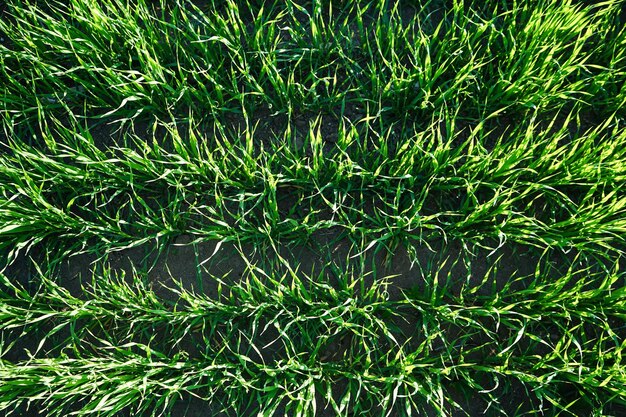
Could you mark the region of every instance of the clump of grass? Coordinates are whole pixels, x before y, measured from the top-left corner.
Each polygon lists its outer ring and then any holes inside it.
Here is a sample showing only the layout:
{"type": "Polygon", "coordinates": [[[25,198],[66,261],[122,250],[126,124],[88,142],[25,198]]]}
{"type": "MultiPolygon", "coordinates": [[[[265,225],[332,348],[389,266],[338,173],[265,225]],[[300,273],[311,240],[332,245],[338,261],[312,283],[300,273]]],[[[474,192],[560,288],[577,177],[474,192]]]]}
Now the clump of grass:
{"type": "MultiPolygon", "coordinates": [[[[78,299],[43,275],[41,289],[33,296],[3,276],[2,311],[2,332],[20,328],[24,334],[49,325],[39,347],[43,346],[66,327],[71,329],[70,336],[62,342],[61,356],[39,359],[36,352],[26,362],[15,364],[3,363],[3,387],[9,397],[3,397],[3,410],[27,402],[44,402],[51,415],[60,415],[73,407],[74,402],[86,401],[79,414],[101,413],[111,415],[128,408],[138,413],[160,405],[166,406],[182,392],[192,393],[219,405],[218,401],[226,396],[224,407],[242,410],[248,405],[245,392],[251,390],[264,398],[257,405],[264,413],[296,395],[301,397],[286,407],[304,413],[315,408],[316,390],[329,390],[331,380],[337,378],[359,379],[354,367],[363,365],[362,355],[373,356],[379,346],[396,342],[381,317],[394,314],[387,306],[383,297],[384,281],[359,295],[360,281],[346,276],[339,287],[332,287],[320,276],[316,279],[300,279],[291,271],[282,276],[272,276],[251,265],[248,277],[214,299],[186,290],[180,284],[170,289],[176,301],[168,301],[158,297],[135,275],[129,283],[110,275],[110,270],[93,280],[93,288],[85,292],[87,299],[78,299]],[[197,358],[190,359],[180,352],[171,357],[163,353],[193,337],[198,345],[197,358]],[[74,377],[93,366],[92,376],[97,384],[80,384],[84,389],[72,389],[74,377]],[[345,352],[333,352],[333,342],[350,338],[345,352]],[[49,386],[55,386],[50,396],[49,386]]],[[[376,395],[380,381],[372,375],[364,383],[376,395]]]]}
{"type": "Polygon", "coordinates": [[[40,291],[31,294],[2,276],[2,332],[20,328],[23,334],[39,330],[44,332],[39,350],[21,363],[3,362],[3,410],[27,403],[44,404],[51,415],[61,415],[81,403],[79,414],[115,415],[125,409],[138,414],[173,404],[182,394],[203,397],[212,407],[242,411],[251,406],[263,413],[283,406],[299,415],[309,415],[317,408],[331,407],[340,415],[350,412],[410,412],[434,409],[443,414],[461,406],[451,397],[450,384],[479,396],[494,410],[506,414],[499,397],[517,382],[548,409],[574,413],[587,407],[600,410],[608,403],[626,403],[620,364],[626,302],[619,265],[592,273],[587,259],[579,259],[564,274],[555,274],[549,261],[540,263],[533,277],[512,276],[501,291],[479,296],[477,290],[492,280],[495,269],[488,271],[479,286],[464,286],[458,296],[449,295],[445,281],[455,278],[435,272],[426,279],[432,286],[409,292],[399,299],[389,299],[386,280],[375,281],[369,288],[363,286],[363,278],[340,272],[332,286],[328,270],[315,277],[302,276],[286,264],[286,272],[278,277],[251,264],[243,281],[229,285],[221,279],[218,297],[213,299],[177,284],[166,298],[159,296],[135,275],[128,281],[106,269],[94,278],[83,300],[75,297],[43,275],[40,291]],[[72,331],[59,345],[49,349],[49,342],[66,327],[72,331]],[[179,348],[191,342],[198,346],[194,357],[179,348]],[[345,382],[345,391],[337,394],[332,387],[339,381],[345,382]],[[257,396],[258,404],[249,404],[249,390],[257,396]],[[529,282],[522,291],[513,289],[522,280],[529,282]],[[569,398],[562,398],[563,389],[571,390],[569,398]],[[404,320],[411,326],[397,327],[404,320]]]}
{"type": "Polygon", "coordinates": [[[167,139],[172,145],[148,144],[136,135],[125,140],[136,145],[98,150],[89,131],[76,122],[69,128],[57,123],[54,130],[47,128],[42,140],[48,144],[44,149],[13,139],[10,144],[12,152],[3,157],[0,214],[4,226],[0,231],[0,245],[14,248],[13,253],[51,238],[71,241],[66,253],[90,252],[102,253],[111,248],[128,248],[152,241],[162,242],[181,234],[190,234],[201,240],[306,243],[315,233],[332,228],[348,236],[356,245],[367,241],[369,247],[385,245],[392,249],[401,243],[412,248],[438,235],[494,248],[509,241],[540,247],[572,248],[599,253],[622,251],[625,226],[623,178],[626,154],[619,144],[625,139],[618,122],[608,122],[580,133],[571,133],[567,126],[579,113],[568,113],[563,121],[556,116],[546,127],[533,120],[495,138],[478,127],[469,132],[456,129],[453,120],[444,131],[435,125],[395,145],[391,136],[375,137],[359,133],[346,122],[339,128],[337,145],[325,148],[317,122],[312,123],[303,148],[293,148],[294,134],[289,132],[256,150],[245,136],[232,138],[226,131],[213,138],[201,137],[198,131],[191,129],[186,140],[176,129],[170,129],[167,139]],[[375,149],[368,152],[361,144],[371,142],[375,149]],[[288,210],[283,202],[287,197],[294,200],[288,210]]]}
{"type": "Polygon", "coordinates": [[[446,11],[432,1],[417,5],[412,17],[404,21],[399,5],[391,6],[383,2],[333,4],[322,2],[271,4],[262,7],[253,3],[212,2],[201,10],[189,1],[159,2],[154,6],[142,1],[107,0],[96,5],[78,0],[66,4],[56,3],[45,8],[31,2],[11,2],[7,19],[0,28],[11,39],[10,47],[1,46],[4,112],[11,120],[35,120],[40,103],[52,111],[63,112],[65,105],[90,117],[132,120],[144,117],[185,117],[190,110],[217,118],[225,112],[252,112],[261,105],[274,113],[294,114],[310,110],[337,111],[353,104],[367,110],[369,116],[385,113],[427,115],[444,107],[461,108],[465,117],[482,117],[499,112],[524,113],[526,109],[548,110],[577,103],[588,109],[600,96],[607,115],[620,108],[624,35],[619,16],[620,1],[609,1],[593,7],[583,7],[571,1],[561,4],[524,2],[511,9],[459,2],[446,11]],[[603,33],[611,34],[612,42],[604,42],[603,33]]]}
{"type": "Polygon", "coordinates": [[[574,2],[520,1],[511,5],[458,0],[447,6],[423,0],[414,8],[402,2],[371,1],[208,2],[201,8],[191,2],[101,1],[42,2],[11,0],[0,23],[0,155],[0,259],[5,265],[42,251],[47,254],[23,288],[14,276],[0,274],[0,410],[11,414],[33,406],[47,415],[168,415],[183,398],[195,397],[211,405],[211,411],[250,415],[395,415],[471,413],[462,397],[473,398],[493,414],[603,415],[626,403],[622,357],[626,312],[621,263],[626,233],[624,122],[626,59],[623,1],[613,0],[590,6],[574,2]],[[269,248],[262,265],[241,254],[248,267],[243,277],[214,277],[218,294],[212,297],[179,281],[162,289],[136,271],[125,276],[103,263],[109,253],[155,243],[159,252],[182,234],[194,242],[235,243],[269,248]],[[465,249],[482,248],[495,254],[512,243],[540,250],[534,275],[498,274],[499,261],[487,272],[469,269],[466,281],[441,264],[414,278],[415,288],[389,291],[393,278],[368,277],[363,266],[383,250],[391,257],[402,248],[423,270],[419,250],[439,240],[465,249]],[[283,246],[315,245],[324,233],[351,245],[345,265],[328,264],[316,274],[299,270],[278,255],[283,246]],[[94,277],[76,295],[63,286],[54,266],[82,254],[96,257],[94,277]],[[502,398],[517,389],[527,393],[527,410],[507,405],[502,398]],[[551,266],[548,253],[571,253],[565,265],[551,266]],[[118,130],[118,141],[100,137],[97,129],[118,130]],[[20,340],[39,336],[38,344],[24,352],[20,340]]]}

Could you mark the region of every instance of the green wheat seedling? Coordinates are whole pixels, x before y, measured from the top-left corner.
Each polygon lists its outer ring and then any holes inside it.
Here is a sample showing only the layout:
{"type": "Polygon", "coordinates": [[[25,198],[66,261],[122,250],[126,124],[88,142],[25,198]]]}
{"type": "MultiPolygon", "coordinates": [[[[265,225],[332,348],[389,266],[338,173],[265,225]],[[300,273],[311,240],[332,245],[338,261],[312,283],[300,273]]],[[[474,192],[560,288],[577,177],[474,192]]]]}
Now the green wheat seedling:
{"type": "Polygon", "coordinates": [[[294,416],[533,415],[621,415],[626,404],[623,351],[626,346],[626,313],[623,260],[626,231],[626,86],[626,31],[623,0],[610,0],[592,5],[578,1],[454,2],[320,1],[167,1],[123,0],[49,2],[10,0],[0,12],[0,411],[17,416],[34,410],[50,416],[172,415],[193,398],[216,415],[294,416]],[[112,254],[154,247],[157,261],[180,236],[194,246],[211,244],[218,259],[230,244],[245,270],[212,276],[198,258],[195,270],[216,288],[211,294],[181,278],[162,282],[134,264],[123,274],[112,254]],[[93,275],[78,288],[65,287],[72,276],[59,265],[92,261],[93,275]],[[291,259],[302,248],[319,254],[320,261],[291,259]],[[442,255],[430,264],[425,253],[439,250],[442,255]],[[518,247],[530,255],[517,258],[518,247]]]}
{"type": "Polygon", "coordinates": [[[163,138],[172,142],[173,151],[155,142],[150,145],[133,135],[126,138],[137,146],[98,150],[89,132],[75,123],[72,130],[57,123],[55,134],[48,128],[43,140],[49,145],[43,150],[13,138],[8,144],[11,151],[0,164],[2,179],[0,209],[2,245],[20,250],[54,237],[74,242],[65,252],[129,248],[151,241],[162,242],[181,234],[192,234],[199,240],[238,241],[288,241],[306,243],[313,234],[332,228],[348,236],[354,242],[369,242],[367,246],[417,245],[434,236],[460,239],[494,248],[493,242],[511,241],[540,247],[575,248],[585,251],[622,251],[625,228],[623,182],[626,153],[620,145],[625,135],[616,120],[572,136],[567,127],[576,114],[569,113],[561,126],[554,120],[543,130],[533,120],[497,140],[492,151],[486,149],[488,133],[476,127],[462,143],[452,146],[464,132],[455,132],[452,123],[448,137],[434,126],[405,140],[404,146],[389,151],[390,137],[365,137],[344,123],[339,132],[340,141],[335,148],[322,149],[322,138],[316,123],[312,123],[305,148],[293,149],[289,135],[256,150],[248,145],[246,137],[222,135],[203,139],[192,129],[186,142],[175,129],[163,138]],[[366,153],[358,143],[372,141],[380,150],[366,153]],[[290,195],[296,199],[289,210],[281,207],[281,200],[290,195]],[[378,206],[373,212],[365,210],[368,205],[378,206]]]}
{"type": "Polygon", "coordinates": [[[446,10],[435,2],[423,1],[410,21],[404,21],[399,5],[389,6],[385,2],[301,3],[292,1],[261,7],[253,2],[211,2],[202,10],[188,1],[158,2],[107,0],[96,5],[80,0],[65,3],[52,3],[46,9],[30,2],[12,1],[0,28],[10,39],[10,46],[1,46],[3,93],[3,111],[12,121],[36,120],[38,104],[63,115],[65,105],[87,116],[129,121],[174,113],[181,119],[190,110],[217,117],[226,112],[249,112],[263,106],[272,112],[288,114],[310,110],[331,110],[353,105],[368,108],[370,115],[392,112],[423,115],[446,106],[462,108],[464,115],[474,118],[506,110],[511,114],[529,109],[552,110],[565,104],[602,105],[608,114],[622,106],[624,93],[620,86],[623,75],[625,33],[618,16],[622,1],[610,1],[587,8],[570,1],[557,5],[550,2],[522,3],[514,8],[458,2],[446,10]],[[438,22],[432,15],[445,13],[438,22]],[[616,42],[607,42],[604,33],[616,42]]]}
{"type": "MultiPolygon", "coordinates": [[[[329,285],[324,277],[328,270],[311,279],[288,267],[284,275],[274,276],[251,264],[247,276],[242,282],[223,286],[215,300],[195,293],[178,284],[170,289],[173,300],[160,297],[135,276],[128,282],[106,270],[86,290],[87,299],[76,298],[44,276],[41,289],[32,296],[3,276],[2,333],[18,328],[27,333],[46,327],[42,345],[64,327],[72,328],[71,336],[62,342],[62,355],[44,359],[38,351],[24,363],[4,363],[7,396],[5,409],[29,401],[43,401],[58,413],[70,406],[69,383],[86,365],[100,369],[108,383],[75,392],[73,398],[89,401],[80,411],[85,415],[100,406],[105,416],[129,407],[138,413],[152,408],[157,400],[165,407],[181,393],[195,394],[214,404],[221,394],[229,396],[228,406],[238,411],[247,407],[243,389],[262,393],[273,384],[284,381],[263,404],[277,406],[288,396],[298,398],[291,406],[297,415],[309,415],[320,395],[336,411],[380,406],[384,410],[422,410],[428,406],[445,413],[458,406],[447,391],[450,383],[469,391],[477,389],[494,410],[500,409],[498,396],[516,381],[547,407],[568,411],[589,407],[600,409],[607,401],[626,403],[622,389],[624,378],[619,364],[626,321],[626,294],[622,289],[623,273],[618,272],[619,265],[592,273],[584,262],[555,277],[549,262],[538,266],[534,277],[513,277],[498,294],[477,295],[474,287],[463,288],[460,296],[440,295],[427,289],[411,292],[399,300],[389,300],[385,280],[379,281],[362,294],[362,278],[339,276],[339,287],[329,285]],[[142,389],[110,391],[116,386],[110,379],[126,380],[145,366],[156,371],[145,374],[155,386],[179,388],[149,397],[142,389]],[[345,380],[349,387],[340,399],[331,394],[332,381],[345,380]],[[191,359],[181,346],[195,334],[199,352],[191,359]],[[411,332],[389,324],[392,317],[417,326],[411,332]],[[59,386],[52,394],[45,394],[42,381],[52,381],[59,386]],[[522,279],[531,281],[523,291],[512,289],[522,279]],[[564,388],[573,390],[567,403],[561,398],[564,388]],[[50,371],[71,378],[49,380],[50,371]],[[197,379],[211,368],[211,380],[197,379]],[[16,375],[22,365],[28,372],[16,375]],[[167,374],[169,383],[158,382],[167,374]],[[345,351],[332,352],[343,344],[345,351]],[[396,397],[399,390],[408,396],[396,397]],[[263,336],[270,329],[274,336],[263,336]]],[[[443,278],[437,274],[426,278],[434,283],[443,278]]],[[[492,269],[483,279],[488,283],[492,269]]]]}
{"type": "MultiPolygon", "coordinates": [[[[40,322],[54,323],[55,327],[44,337],[50,338],[65,327],[76,327],[75,337],[80,340],[79,325],[84,322],[90,325],[103,326],[131,339],[134,334],[141,335],[152,329],[167,327],[168,343],[175,346],[191,331],[200,331],[211,335],[226,322],[251,321],[252,333],[260,324],[260,318],[276,317],[278,330],[288,336],[285,343],[290,343],[297,333],[304,337],[299,346],[317,346],[316,352],[329,336],[306,338],[307,333],[325,331],[332,336],[344,330],[360,334],[375,335],[377,326],[386,333],[386,324],[373,316],[377,314],[392,314],[381,297],[384,280],[358,297],[360,279],[342,278],[343,285],[339,288],[331,287],[322,274],[316,279],[311,278],[299,279],[292,270],[280,276],[271,276],[254,266],[243,283],[229,285],[218,278],[219,287],[226,289],[215,300],[187,289],[177,282],[175,287],[163,289],[176,301],[168,301],[158,296],[134,273],[129,281],[107,269],[93,278],[92,285],[83,289],[88,299],[79,299],[40,272],[41,289],[33,295],[3,275],[3,330],[22,329],[26,332],[37,329],[40,322]]],[[[265,327],[274,325],[273,321],[266,321],[265,327]]],[[[94,330],[88,326],[80,331],[94,330]]]]}
{"type": "Polygon", "coordinates": [[[528,390],[528,394],[562,409],[600,404],[608,398],[625,401],[618,375],[622,375],[619,357],[624,346],[624,308],[623,273],[619,273],[619,263],[597,272],[590,271],[590,265],[596,265],[595,261],[586,260],[580,264],[575,260],[567,271],[555,275],[548,263],[538,265],[533,277],[512,277],[501,291],[480,296],[477,289],[490,283],[498,265],[487,274],[479,286],[463,286],[459,295],[451,295],[442,281],[454,279],[449,276],[433,276],[429,287],[406,294],[408,303],[422,313],[424,326],[440,339],[440,344],[422,344],[419,349],[430,349],[441,352],[443,374],[466,380],[471,389],[478,389],[491,397],[491,406],[497,406],[501,401],[497,394],[492,396],[489,389],[478,382],[487,377],[494,391],[498,393],[497,387],[510,383],[511,379],[518,379],[528,390]],[[569,385],[569,405],[564,401],[562,387],[569,385]],[[445,328],[457,338],[446,338],[438,333],[445,328]],[[523,290],[515,288],[521,279],[527,281],[523,290]]]}
{"type": "MultiPolygon", "coordinates": [[[[261,405],[275,408],[284,398],[294,395],[305,387],[303,398],[288,407],[305,416],[315,407],[315,389],[330,389],[331,380],[339,378],[360,379],[354,370],[362,355],[373,356],[382,343],[396,343],[381,317],[392,315],[383,297],[384,283],[378,284],[364,294],[357,294],[359,280],[345,280],[346,285],[339,288],[330,287],[322,278],[299,280],[293,271],[278,277],[267,276],[259,268],[251,268],[248,278],[215,300],[187,291],[181,285],[170,289],[178,297],[174,303],[160,299],[136,278],[129,283],[109,275],[108,271],[93,282],[93,288],[86,291],[87,299],[76,298],[47,278],[42,276],[42,288],[33,296],[3,276],[2,332],[19,329],[25,334],[49,324],[41,346],[64,327],[72,328],[70,339],[61,342],[65,345],[57,359],[40,359],[36,351],[26,363],[15,365],[3,362],[3,387],[11,397],[2,406],[6,409],[27,402],[43,401],[53,415],[71,407],[72,400],[87,399],[87,405],[81,409],[81,414],[100,412],[110,415],[128,407],[138,412],[151,408],[157,400],[165,406],[181,392],[190,392],[210,400],[217,393],[233,397],[227,408],[245,409],[244,391],[271,392],[265,388],[284,381],[261,405]],[[145,389],[106,391],[125,379],[124,387],[132,386],[130,375],[141,371],[142,367],[153,367],[156,373],[142,376],[156,387],[174,382],[172,391],[149,398],[145,389]],[[179,345],[191,332],[200,337],[200,359],[184,360],[184,352],[173,355],[179,360],[170,361],[157,347],[179,345]],[[73,378],[71,374],[92,365],[96,376],[108,382],[70,393],[67,385],[73,378]],[[343,357],[328,346],[335,340],[350,339],[343,357]],[[268,328],[274,329],[277,340],[269,340],[266,346],[258,345],[268,328]],[[55,367],[70,379],[49,379],[46,374],[55,367]],[[166,343],[153,340],[160,328],[165,328],[166,343]],[[48,396],[44,380],[57,386],[56,394],[48,396]],[[146,333],[153,334],[145,344],[137,342],[146,333]],[[362,352],[354,357],[347,355],[349,351],[362,352]],[[164,375],[172,376],[170,381],[161,381],[164,375]],[[23,365],[26,372],[16,374],[23,365]],[[218,372],[210,378],[211,368],[218,372]]],[[[384,386],[378,376],[365,377],[363,388],[375,397],[384,386]]]]}

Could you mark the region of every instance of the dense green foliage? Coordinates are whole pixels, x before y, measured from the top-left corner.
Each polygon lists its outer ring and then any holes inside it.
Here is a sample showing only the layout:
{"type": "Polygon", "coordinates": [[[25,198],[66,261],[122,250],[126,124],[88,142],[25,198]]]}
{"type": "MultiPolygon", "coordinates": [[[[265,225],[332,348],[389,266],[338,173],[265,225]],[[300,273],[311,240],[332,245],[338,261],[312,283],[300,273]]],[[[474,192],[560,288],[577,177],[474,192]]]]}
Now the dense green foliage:
{"type": "MultiPolygon", "coordinates": [[[[41,415],[159,415],[194,397],[215,413],[243,416],[475,415],[467,405],[474,401],[493,415],[617,415],[626,408],[626,294],[622,256],[626,249],[626,4],[611,0],[590,6],[576,1],[282,1],[274,2],[219,0],[205,2],[125,0],[49,2],[10,0],[0,22],[0,264],[6,267],[0,275],[0,412],[39,410],[41,415]],[[158,291],[138,264],[129,275],[111,269],[110,254],[148,247],[163,255],[181,235],[197,245],[227,246],[246,263],[243,276],[210,276],[217,294],[174,280],[158,291]],[[61,264],[83,257],[93,262],[93,275],[76,295],[66,288],[61,264]],[[384,267],[405,252],[415,268],[402,272],[413,280],[399,289],[384,267]],[[320,252],[320,268],[302,271],[289,254],[304,246],[320,252]],[[13,272],[20,263],[29,263],[27,280],[13,272]],[[338,244],[348,247],[340,260],[331,253],[338,244]],[[480,250],[489,268],[470,261],[480,250]],[[425,263],[424,249],[441,254],[425,263]],[[511,248],[524,248],[530,255],[524,258],[511,248]],[[245,245],[255,247],[256,256],[245,254],[245,245]],[[515,392],[523,402],[507,401],[515,392]]],[[[198,261],[197,276],[209,274],[198,261]]]]}

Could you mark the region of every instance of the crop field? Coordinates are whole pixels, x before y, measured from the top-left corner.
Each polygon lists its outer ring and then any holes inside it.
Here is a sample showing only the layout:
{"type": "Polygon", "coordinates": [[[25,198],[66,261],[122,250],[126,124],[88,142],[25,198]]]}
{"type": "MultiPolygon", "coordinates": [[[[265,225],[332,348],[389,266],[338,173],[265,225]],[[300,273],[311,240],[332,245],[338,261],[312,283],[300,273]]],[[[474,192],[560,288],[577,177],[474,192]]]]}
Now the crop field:
{"type": "Polygon", "coordinates": [[[626,416],[626,1],[476,0],[311,0],[9,0],[0,6],[0,416],[328,417],[333,416],[626,416]]]}

